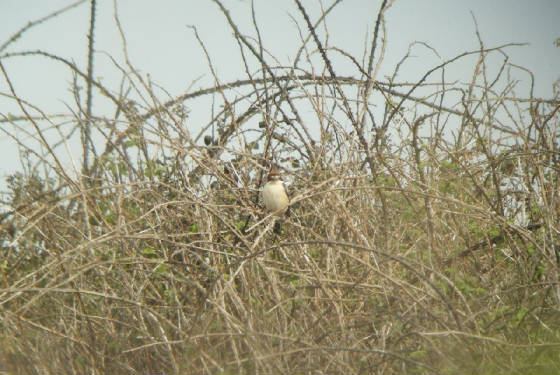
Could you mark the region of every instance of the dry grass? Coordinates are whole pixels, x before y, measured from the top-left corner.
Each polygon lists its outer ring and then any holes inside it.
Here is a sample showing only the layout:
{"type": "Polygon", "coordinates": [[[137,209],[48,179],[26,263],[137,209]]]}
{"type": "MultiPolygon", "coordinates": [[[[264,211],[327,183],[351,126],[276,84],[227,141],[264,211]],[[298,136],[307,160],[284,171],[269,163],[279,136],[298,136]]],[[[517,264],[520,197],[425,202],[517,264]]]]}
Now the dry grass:
{"type": "MultiPolygon", "coordinates": [[[[56,151],[44,143],[48,156],[38,160],[51,178],[25,171],[10,178],[9,211],[2,215],[2,257],[0,263],[0,371],[12,373],[105,373],[310,373],[387,374],[469,369],[469,373],[545,373],[560,368],[559,208],[559,99],[516,98],[509,73],[516,68],[505,64],[497,76],[487,77],[485,59],[503,49],[483,49],[470,53],[479,57],[469,84],[428,85],[429,73],[415,84],[402,85],[374,80],[365,63],[358,78],[337,77],[313,27],[310,45],[324,58],[325,76],[301,75],[273,66],[261,58],[253,42],[237,36],[247,58],[262,65],[265,76],[196,92],[161,104],[149,84],[130,66],[129,82],[143,102],[120,96],[91,79],[91,85],[112,98],[118,114],[114,119],[87,118],[88,130],[83,130],[84,119],[74,119],[84,139],[83,175],[75,178],[58,163],[56,151]],[[271,219],[263,215],[257,195],[263,175],[272,164],[278,164],[291,182],[292,206],[280,236],[273,233],[271,219]],[[192,100],[211,95],[220,109],[200,135],[192,134],[186,110],[192,100]],[[104,137],[94,152],[88,137],[104,137]],[[301,108],[312,109],[312,115],[301,118],[301,108]]],[[[31,106],[20,101],[24,119],[2,119],[16,127],[32,122],[37,138],[41,138],[41,124],[31,106]]],[[[88,77],[67,61],[78,76],[88,77]]],[[[30,161],[39,158],[29,150],[30,161]]]]}

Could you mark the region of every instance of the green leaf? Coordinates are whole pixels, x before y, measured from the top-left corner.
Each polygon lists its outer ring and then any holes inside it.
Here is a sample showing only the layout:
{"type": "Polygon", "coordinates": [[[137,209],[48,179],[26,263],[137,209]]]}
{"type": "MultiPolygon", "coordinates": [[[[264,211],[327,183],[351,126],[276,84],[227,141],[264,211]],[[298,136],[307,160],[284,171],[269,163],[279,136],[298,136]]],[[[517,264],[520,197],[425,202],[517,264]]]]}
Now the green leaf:
{"type": "Polygon", "coordinates": [[[146,247],[141,250],[141,254],[147,257],[152,258],[157,256],[155,249],[151,247],[146,247]]]}
{"type": "Polygon", "coordinates": [[[514,322],[513,322],[515,326],[517,326],[522,322],[524,318],[527,314],[529,310],[527,308],[523,307],[521,308],[520,308],[515,317],[514,322]]]}

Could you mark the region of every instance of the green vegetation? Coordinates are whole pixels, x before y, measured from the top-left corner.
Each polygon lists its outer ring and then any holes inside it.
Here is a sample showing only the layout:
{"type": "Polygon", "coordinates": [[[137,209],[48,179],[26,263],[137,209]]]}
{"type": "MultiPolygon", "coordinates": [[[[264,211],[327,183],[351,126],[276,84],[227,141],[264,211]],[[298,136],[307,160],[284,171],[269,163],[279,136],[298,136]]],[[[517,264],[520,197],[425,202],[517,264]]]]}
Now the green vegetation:
{"type": "MultiPolygon", "coordinates": [[[[495,79],[505,88],[499,93],[486,79],[484,60],[497,51],[481,50],[470,84],[438,86],[419,81],[417,90],[433,90],[425,100],[389,82],[375,81],[370,94],[363,95],[368,77],[347,78],[307,75],[296,78],[263,60],[263,69],[278,74],[238,85],[235,93],[224,86],[194,93],[179,104],[143,103],[142,107],[97,82],[104,96],[111,95],[116,110],[114,120],[90,119],[88,132],[83,130],[84,119],[72,119],[84,137],[105,135],[103,148],[84,141],[83,173],[72,175],[56,162],[58,155],[43,144],[46,157],[28,152],[29,163],[36,166],[8,178],[7,210],[0,216],[0,373],[149,373],[203,373],[214,374],[297,373],[390,374],[394,373],[549,374],[560,372],[560,165],[558,99],[516,98],[510,76],[503,69],[495,79]],[[291,213],[282,221],[282,235],[273,234],[272,221],[261,210],[257,191],[265,172],[276,163],[292,183],[291,213]],[[203,142],[197,139],[186,112],[191,100],[217,93],[223,106],[210,122],[215,132],[203,142]],[[295,108],[312,110],[312,117],[303,122],[295,108]],[[436,104],[455,100],[458,91],[460,100],[454,108],[436,104]],[[498,114],[515,107],[505,123],[498,114]],[[421,112],[435,113],[422,119],[421,112]]],[[[158,97],[131,66],[124,78],[133,93],[145,98],[158,97]]],[[[1,115],[4,125],[23,126],[32,119],[1,115]]],[[[247,60],[256,61],[241,33],[235,34],[247,60]]],[[[311,37],[307,53],[325,48],[311,37]]]]}

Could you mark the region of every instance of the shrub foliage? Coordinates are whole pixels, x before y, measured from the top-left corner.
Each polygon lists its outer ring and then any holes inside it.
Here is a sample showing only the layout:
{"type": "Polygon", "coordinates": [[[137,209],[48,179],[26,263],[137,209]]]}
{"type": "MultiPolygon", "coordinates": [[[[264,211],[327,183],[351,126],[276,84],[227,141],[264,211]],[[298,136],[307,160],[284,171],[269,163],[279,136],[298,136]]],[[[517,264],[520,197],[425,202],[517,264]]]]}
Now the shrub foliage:
{"type": "Polygon", "coordinates": [[[222,4],[216,1],[235,34],[243,61],[250,67],[245,78],[162,101],[160,93],[128,60],[123,79],[130,90],[116,91],[63,58],[39,51],[2,54],[0,62],[14,58],[47,58],[65,65],[90,88],[88,95],[108,97],[115,109],[113,118],[93,116],[89,102],[63,119],[43,113],[18,97],[2,64],[2,76],[23,113],[21,117],[2,115],[3,125],[26,130],[41,144],[41,151],[17,139],[29,165],[9,178],[0,234],[0,370],[24,373],[89,372],[180,373],[270,373],[294,371],[339,372],[358,374],[468,369],[473,373],[523,373],[559,369],[560,331],[560,208],[559,93],[548,100],[516,95],[515,65],[509,65],[505,46],[466,52],[431,69],[414,83],[398,82],[398,65],[391,78],[375,79],[375,61],[381,62],[383,6],[379,13],[367,60],[362,62],[329,45],[298,0],[301,22],[306,28],[301,50],[290,69],[272,62],[258,39],[242,35],[222,4]],[[272,219],[262,210],[258,192],[267,170],[279,166],[290,183],[291,209],[279,235],[272,232],[272,219]],[[445,82],[440,79],[446,67],[468,58],[477,58],[467,82],[445,82]],[[66,168],[59,150],[78,136],[83,153],[79,172],[66,168]],[[198,128],[189,115],[190,105],[208,103],[208,123],[198,128]],[[53,142],[44,130],[69,120],[73,130],[53,142]],[[337,63],[341,58],[353,62],[355,76],[337,76],[337,63]],[[494,72],[488,60],[503,56],[503,64],[494,72]]]}

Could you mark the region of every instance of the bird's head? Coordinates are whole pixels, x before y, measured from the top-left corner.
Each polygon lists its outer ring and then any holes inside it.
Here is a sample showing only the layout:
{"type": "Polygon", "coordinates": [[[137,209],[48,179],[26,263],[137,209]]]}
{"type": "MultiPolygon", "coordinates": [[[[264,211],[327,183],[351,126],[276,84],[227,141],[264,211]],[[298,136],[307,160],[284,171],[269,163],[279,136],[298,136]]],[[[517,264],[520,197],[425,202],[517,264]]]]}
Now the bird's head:
{"type": "Polygon", "coordinates": [[[269,172],[267,179],[268,182],[273,181],[282,181],[282,176],[278,170],[274,169],[269,172]]]}

